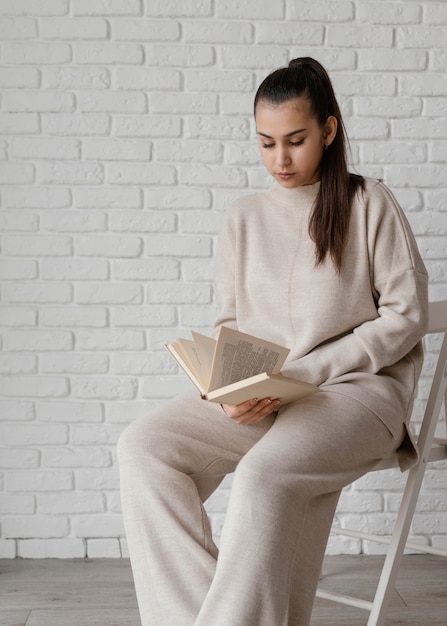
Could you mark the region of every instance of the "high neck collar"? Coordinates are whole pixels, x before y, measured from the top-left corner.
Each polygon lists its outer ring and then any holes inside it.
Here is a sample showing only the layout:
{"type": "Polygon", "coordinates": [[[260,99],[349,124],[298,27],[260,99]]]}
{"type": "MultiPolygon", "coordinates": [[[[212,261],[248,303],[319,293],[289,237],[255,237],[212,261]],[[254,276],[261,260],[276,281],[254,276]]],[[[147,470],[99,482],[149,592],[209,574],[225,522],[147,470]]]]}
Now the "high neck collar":
{"type": "Polygon", "coordinates": [[[318,193],[320,186],[320,181],[310,185],[300,186],[293,188],[288,188],[282,187],[276,180],[268,192],[279,202],[283,205],[288,207],[295,208],[302,206],[308,206],[312,205],[318,193]]]}

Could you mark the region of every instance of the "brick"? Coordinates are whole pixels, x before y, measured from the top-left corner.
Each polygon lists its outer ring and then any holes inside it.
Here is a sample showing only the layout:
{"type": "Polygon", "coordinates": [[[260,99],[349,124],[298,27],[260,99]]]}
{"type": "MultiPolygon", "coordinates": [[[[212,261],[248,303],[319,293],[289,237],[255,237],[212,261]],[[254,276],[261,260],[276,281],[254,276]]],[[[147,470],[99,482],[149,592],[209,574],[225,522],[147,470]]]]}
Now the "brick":
{"type": "MultiPolygon", "coordinates": [[[[101,232],[107,229],[107,217],[106,213],[96,212],[88,214],[84,212],[66,210],[66,211],[54,213],[47,213],[42,216],[40,222],[41,226],[41,230],[46,231],[76,233],[80,233],[101,232]]],[[[63,275],[60,272],[59,276],[63,275]]]]}
{"type": "MultiPolygon", "coordinates": [[[[12,375],[19,374],[28,374],[37,373],[37,360],[35,355],[15,354],[7,354],[0,353],[0,373],[12,375]]],[[[8,344],[5,340],[5,348],[8,344]]]]}
{"type": "Polygon", "coordinates": [[[420,98],[400,97],[380,97],[368,96],[370,97],[356,96],[354,100],[356,114],[360,116],[379,117],[401,118],[420,117],[422,112],[422,101],[420,98]]]}
{"type": "Polygon", "coordinates": [[[182,233],[212,234],[216,234],[219,232],[222,220],[222,216],[220,214],[213,212],[204,213],[199,211],[189,211],[182,213],[180,221],[180,229],[182,233]]]}
{"type": "Polygon", "coordinates": [[[173,140],[161,141],[157,142],[156,159],[159,161],[207,163],[218,163],[222,162],[223,151],[223,147],[220,143],[214,142],[205,142],[182,140],[173,141],[173,140]]]}
{"type": "Polygon", "coordinates": [[[176,230],[176,225],[177,221],[175,215],[164,211],[156,212],[127,211],[125,212],[115,212],[111,215],[110,224],[111,231],[126,232],[136,232],[140,233],[147,232],[172,232],[176,230]]]}
{"type": "Polygon", "coordinates": [[[114,352],[118,350],[143,350],[145,347],[145,336],[141,331],[131,330],[106,329],[102,330],[95,329],[94,331],[80,330],[77,334],[77,350],[110,350],[114,352]]]}
{"type": "Polygon", "coordinates": [[[73,139],[68,139],[62,140],[54,138],[29,137],[27,138],[16,138],[10,142],[10,148],[11,156],[20,159],[79,159],[81,152],[80,141],[73,139]]]}
{"type": "Polygon", "coordinates": [[[84,185],[99,184],[103,182],[104,174],[102,164],[92,161],[70,161],[42,161],[38,163],[37,179],[39,184],[59,184],[76,185],[80,184],[84,185]]]}
{"type": "Polygon", "coordinates": [[[183,23],[183,28],[184,39],[186,42],[201,43],[207,43],[212,42],[215,44],[219,43],[246,44],[253,43],[254,37],[254,26],[247,22],[240,23],[229,21],[191,21],[183,23]]]}
{"type": "Polygon", "coordinates": [[[236,92],[252,92],[254,87],[254,76],[252,72],[240,71],[239,70],[229,71],[223,70],[217,73],[215,71],[189,70],[185,77],[185,87],[187,91],[202,92],[217,92],[219,93],[227,91],[236,92]]]}
{"type": "Polygon", "coordinates": [[[398,48],[442,48],[446,46],[445,27],[431,26],[412,26],[408,27],[400,27],[396,28],[396,44],[398,48]]]}
{"type": "Polygon", "coordinates": [[[52,43],[34,42],[32,43],[10,43],[4,45],[3,54],[3,61],[9,64],[22,64],[41,65],[56,64],[58,65],[68,63],[72,60],[71,47],[65,43],[52,43]]]}
{"type": "Polygon", "coordinates": [[[172,166],[149,163],[142,164],[136,163],[135,164],[121,163],[105,164],[106,174],[106,182],[110,184],[133,185],[157,185],[161,184],[168,185],[173,185],[176,181],[176,170],[172,166]]]}
{"type": "Polygon", "coordinates": [[[61,89],[68,90],[85,89],[93,90],[110,89],[112,80],[110,69],[106,68],[76,67],[68,66],[70,67],[47,67],[42,69],[42,87],[50,89],[61,89]]]}
{"type": "Polygon", "coordinates": [[[142,207],[142,194],[139,189],[129,188],[124,189],[116,188],[108,188],[103,186],[99,189],[95,188],[79,188],[74,190],[74,200],[76,207],[84,209],[88,208],[99,209],[109,208],[112,209],[132,209],[142,207]]]}
{"type": "Polygon", "coordinates": [[[212,15],[213,9],[212,4],[212,0],[144,0],[144,9],[145,15],[160,17],[206,17],[212,15]]]}
{"type": "Polygon", "coordinates": [[[394,74],[388,74],[384,73],[380,74],[361,73],[353,74],[340,73],[334,75],[332,80],[336,93],[345,96],[356,96],[360,94],[368,96],[392,96],[396,94],[397,81],[394,74]]]}
{"type": "Polygon", "coordinates": [[[21,400],[12,400],[2,399],[0,402],[0,420],[9,420],[14,422],[21,421],[30,421],[34,419],[35,415],[33,402],[21,400]]]}
{"type": "Polygon", "coordinates": [[[382,163],[424,163],[427,159],[427,145],[414,142],[394,142],[386,141],[381,143],[369,142],[365,142],[363,149],[361,150],[362,162],[371,163],[377,162],[382,163]]]}
{"type": "Polygon", "coordinates": [[[5,260],[0,262],[0,275],[3,280],[12,280],[33,279],[37,277],[38,273],[37,265],[35,261],[21,260],[5,260]]]}
{"type": "Polygon", "coordinates": [[[43,460],[43,467],[54,468],[102,467],[107,467],[111,465],[111,461],[110,452],[102,448],[94,447],[84,448],[76,447],[53,447],[43,450],[42,454],[43,460]]]}
{"type": "Polygon", "coordinates": [[[29,495],[0,494],[0,514],[5,515],[12,515],[10,514],[19,515],[32,514],[36,511],[35,499],[33,495],[29,495]]]}
{"type": "Polygon", "coordinates": [[[199,307],[192,305],[186,305],[182,307],[180,315],[180,321],[183,326],[190,328],[204,328],[202,327],[212,328],[215,319],[217,314],[217,307],[212,306],[207,307],[203,305],[199,307]]]}
{"type": "Polygon", "coordinates": [[[165,114],[168,112],[172,114],[194,114],[217,113],[218,105],[218,98],[216,94],[205,93],[200,94],[182,93],[173,94],[165,93],[152,93],[150,96],[150,110],[154,113],[160,113],[165,114]]]}
{"type": "Polygon", "coordinates": [[[63,424],[47,425],[43,429],[41,424],[32,423],[16,424],[7,424],[5,423],[0,426],[2,444],[7,445],[14,446],[63,444],[68,442],[68,431],[67,426],[63,424]]]}
{"type": "Polygon", "coordinates": [[[432,139],[438,139],[447,137],[447,123],[446,118],[426,118],[422,117],[415,120],[411,119],[393,120],[392,125],[392,131],[393,137],[400,139],[421,139],[426,141],[432,139]]]}
{"type": "Polygon", "coordinates": [[[134,41],[142,42],[149,41],[176,41],[180,39],[180,23],[173,20],[146,20],[142,18],[137,20],[125,19],[111,20],[111,25],[112,35],[115,40],[134,41]]]}
{"type": "Polygon", "coordinates": [[[94,538],[115,538],[118,536],[124,536],[124,530],[121,515],[103,514],[102,514],[88,516],[84,515],[74,517],[72,522],[73,532],[77,537],[94,538]]]}
{"type": "Polygon", "coordinates": [[[125,259],[115,261],[114,266],[114,276],[119,280],[145,281],[160,280],[177,280],[180,276],[180,265],[178,261],[174,259],[166,259],[152,258],[148,259],[129,260],[125,259]]]}
{"type": "Polygon", "coordinates": [[[63,256],[67,256],[72,254],[72,237],[59,235],[55,236],[38,234],[40,236],[23,234],[18,235],[12,234],[4,235],[4,246],[3,250],[5,254],[12,256],[50,256],[54,257],[63,256]]]}
{"type": "Polygon", "coordinates": [[[14,492],[28,492],[32,493],[37,492],[65,491],[73,489],[73,475],[71,472],[42,470],[37,470],[33,472],[23,471],[9,472],[5,477],[5,487],[7,491],[14,492]]]}
{"type": "Polygon", "coordinates": [[[176,70],[152,68],[117,68],[116,75],[116,84],[118,89],[125,90],[129,89],[151,91],[179,91],[181,82],[181,74],[176,70]]]}
{"type": "Polygon", "coordinates": [[[354,3],[341,0],[322,0],[319,2],[313,2],[310,0],[300,0],[299,3],[293,2],[289,2],[287,6],[287,17],[292,20],[305,21],[319,21],[323,22],[350,21],[354,18],[354,3]]]}
{"type": "Polygon", "coordinates": [[[176,186],[178,187],[163,188],[151,187],[146,195],[145,208],[160,210],[172,210],[197,209],[207,209],[211,207],[212,198],[209,190],[204,188],[195,188],[176,186]]]}
{"type": "Polygon", "coordinates": [[[76,446],[109,445],[115,445],[123,429],[121,425],[117,426],[106,424],[108,425],[88,425],[76,424],[71,430],[71,441],[76,446]]]}
{"type": "Polygon", "coordinates": [[[60,19],[56,18],[48,19],[44,18],[39,20],[39,34],[42,39],[73,40],[95,39],[95,40],[108,38],[108,25],[106,20],[96,17],[92,19],[88,18],[76,18],[70,17],[70,19],[60,19]]]}
{"type": "Polygon", "coordinates": [[[443,96],[447,95],[447,78],[445,74],[439,74],[429,73],[431,74],[407,75],[403,75],[399,77],[399,85],[400,93],[412,96],[416,95],[417,96],[443,96]]]}
{"type": "Polygon", "coordinates": [[[154,139],[160,137],[178,137],[181,135],[182,121],[180,118],[174,118],[170,116],[166,117],[161,115],[151,115],[153,116],[143,118],[115,116],[114,121],[116,137],[138,137],[136,138],[147,137],[154,139]]]}
{"type": "MultiPolygon", "coordinates": [[[[195,67],[210,66],[214,64],[215,60],[214,47],[202,45],[198,46],[190,45],[175,46],[157,44],[159,45],[145,45],[146,58],[149,65],[159,67],[170,67],[174,66],[181,67],[195,67]]],[[[157,86],[157,89],[163,89],[163,86],[157,86]]]]}
{"type": "MultiPolygon", "coordinates": [[[[294,22],[276,23],[273,29],[270,22],[260,23],[256,26],[255,40],[257,44],[295,45],[298,41],[301,45],[312,46],[322,45],[324,40],[324,26],[320,24],[298,23],[294,22]]],[[[272,65],[267,63],[262,69],[267,73],[279,65],[287,65],[288,59],[272,65]]],[[[293,57],[298,56],[294,53],[293,57]]]]}
{"type": "Polygon", "coordinates": [[[225,18],[250,19],[260,20],[265,19],[271,20],[276,19],[282,19],[284,15],[283,3],[260,2],[255,0],[247,0],[242,4],[236,0],[221,0],[217,7],[217,16],[225,18]]]}
{"type": "Polygon", "coordinates": [[[250,126],[248,120],[244,118],[234,117],[223,118],[198,116],[194,115],[186,120],[186,131],[185,135],[187,138],[210,139],[222,140],[225,139],[232,139],[242,140],[250,138],[250,126]]]}
{"type": "Polygon", "coordinates": [[[25,134],[38,133],[40,130],[40,126],[38,116],[36,113],[0,113],[0,132],[3,134],[25,134]]]}
{"type": "MultiPolygon", "coordinates": [[[[56,265],[53,260],[43,259],[41,262],[41,275],[44,280],[107,280],[109,277],[109,265],[107,261],[100,259],[95,260],[71,259],[60,259],[56,265]]],[[[97,321],[105,319],[101,316],[97,315],[90,317],[88,313],[77,310],[70,310],[65,307],[62,309],[52,309],[53,315],[51,311],[43,312],[44,316],[42,322],[46,325],[54,325],[57,321],[56,315],[60,323],[61,318],[61,314],[68,315],[67,321],[67,325],[82,325],[90,319],[93,322],[95,318],[97,321]]]]}
{"type": "MultiPolygon", "coordinates": [[[[3,447],[0,457],[0,467],[4,469],[18,469],[22,470],[27,469],[37,469],[40,465],[40,454],[38,450],[29,449],[17,447],[15,443],[13,443],[14,440],[13,433],[8,440],[2,441],[2,446],[10,445],[10,448],[3,447]]],[[[4,428],[8,435],[9,433],[9,429],[13,426],[17,427],[17,425],[5,424],[4,428]]],[[[17,445],[26,445],[25,442],[19,441],[17,445]]]]}
{"type": "Polygon", "coordinates": [[[137,381],[131,378],[127,379],[117,378],[110,376],[106,378],[96,377],[92,376],[88,377],[77,376],[72,378],[72,392],[74,398],[83,399],[93,398],[95,399],[118,400],[135,398],[137,393],[137,381]]]}
{"type": "Polygon", "coordinates": [[[62,397],[67,396],[69,392],[68,383],[66,379],[62,377],[24,376],[18,376],[12,377],[2,376],[0,379],[0,393],[7,397],[15,396],[18,397],[34,397],[38,398],[43,397],[62,397]]]}
{"type": "Polygon", "coordinates": [[[199,259],[183,259],[182,264],[183,275],[186,281],[207,281],[212,282],[214,279],[214,265],[205,260],[199,259]]]}
{"type": "MultiPolygon", "coordinates": [[[[141,389],[142,398],[164,398],[169,399],[183,392],[192,391],[191,383],[187,377],[180,373],[177,375],[171,375],[162,377],[158,374],[153,376],[146,376],[142,382],[141,389]]],[[[170,338],[172,341],[172,332],[170,338]]]]}
{"type": "Polygon", "coordinates": [[[108,258],[115,257],[121,258],[126,257],[137,257],[141,255],[142,251],[142,240],[140,237],[124,236],[115,236],[107,235],[101,236],[88,235],[79,237],[77,244],[77,251],[80,256],[104,256],[108,258]]]}
{"type": "Polygon", "coordinates": [[[168,353],[157,353],[153,355],[149,355],[135,354],[122,352],[119,356],[113,355],[111,366],[112,371],[118,374],[135,375],[174,374],[177,370],[175,363],[168,353]]]}
{"type": "Polygon", "coordinates": [[[0,184],[16,185],[32,183],[35,178],[35,168],[33,164],[27,164],[11,162],[5,162],[0,164],[0,184]]]}
{"type": "Polygon", "coordinates": [[[387,167],[387,183],[391,186],[401,186],[406,187],[410,186],[423,187],[425,186],[437,188],[444,186],[443,179],[444,167],[435,165],[420,165],[418,166],[391,166],[387,167]]]}
{"type": "Polygon", "coordinates": [[[200,184],[209,185],[213,187],[219,187],[242,188],[247,185],[247,176],[245,171],[241,168],[225,166],[213,167],[202,165],[185,165],[181,166],[180,175],[180,180],[181,184],[190,185],[196,185],[200,184]]]}
{"type": "Polygon", "coordinates": [[[155,304],[159,303],[168,304],[207,304],[211,302],[211,289],[209,285],[202,284],[178,283],[161,283],[155,282],[147,287],[146,294],[146,301],[150,304],[155,304]]]}
{"type": "Polygon", "coordinates": [[[16,542],[15,540],[0,539],[0,558],[5,559],[13,559],[17,557],[16,542]]]}
{"type": "MultiPolygon", "coordinates": [[[[93,492],[87,493],[51,494],[37,494],[37,510],[39,514],[46,515],[66,515],[88,513],[104,513],[105,503],[104,497],[100,494],[93,492]]],[[[15,496],[18,497],[26,497],[24,496],[15,496]]]]}
{"type": "Polygon", "coordinates": [[[26,17],[21,18],[19,17],[4,17],[0,19],[0,40],[4,41],[6,39],[17,39],[21,40],[28,39],[33,39],[37,37],[37,24],[36,20],[26,17]]]}
{"type": "Polygon", "coordinates": [[[359,50],[359,57],[358,66],[359,70],[367,70],[376,71],[380,70],[387,71],[423,71],[428,66],[428,53],[417,50],[396,50],[385,48],[387,49],[369,49],[359,50]]]}
{"type": "Polygon", "coordinates": [[[175,236],[161,235],[149,235],[146,240],[148,253],[152,256],[197,257],[211,257],[211,239],[207,237],[183,236],[179,235],[175,236]]]}
{"type": "Polygon", "coordinates": [[[99,90],[90,90],[86,92],[80,92],[77,97],[79,110],[84,112],[88,112],[129,113],[138,113],[142,114],[147,112],[147,106],[145,94],[139,92],[125,91],[107,91],[107,93],[99,90]]]}
{"type": "Polygon", "coordinates": [[[131,285],[124,283],[105,284],[103,283],[82,284],[77,287],[77,304],[130,304],[137,305],[142,303],[142,290],[140,285],[131,285]]]}
{"type": "Polygon", "coordinates": [[[40,187],[35,185],[31,188],[27,187],[23,188],[10,188],[4,189],[3,194],[5,205],[14,208],[39,209],[40,208],[48,209],[65,208],[71,204],[71,194],[69,190],[62,188],[40,187]]]}
{"type": "Polygon", "coordinates": [[[72,286],[67,284],[60,283],[56,285],[49,283],[29,283],[22,281],[13,284],[5,285],[2,291],[4,300],[11,303],[29,303],[35,305],[39,303],[66,303],[72,301],[72,286]]]}
{"type": "Polygon", "coordinates": [[[89,159],[112,160],[119,160],[124,161],[128,160],[145,161],[150,159],[150,147],[146,141],[131,140],[131,141],[111,139],[85,139],[83,145],[83,157],[89,159]]]}
{"type": "Polygon", "coordinates": [[[333,24],[329,25],[327,35],[327,43],[331,46],[362,48],[370,47],[375,48],[391,48],[393,44],[393,28],[386,26],[376,26],[372,28],[368,25],[364,25],[356,24],[333,24]]]}
{"type": "Polygon", "coordinates": [[[133,16],[141,14],[141,0],[127,0],[124,2],[121,0],[108,0],[106,4],[101,0],[72,0],[72,6],[74,15],[109,16],[133,16]]]}
{"type": "Polygon", "coordinates": [[[87,558],[121,558],[121,552],[120,543],[118,539],[109,538],[111,539],[87,539],[87,558]]]}
{"type": "Polygon", "coordinates": [[[69,11],[69,0],[2,0],[0,7],[0,15],[15,15],[20,16],[27,15],[38,16],[61,15],[67,15],[69,11]]]}
{"type": "Polygon", "coordinates": [[[58,401],[47,401],[43,400],[39,402],[37,409],[37,416],[40,422],[66,422],[70,424],[80,422],[84,422],[88,423],[95,422],[101,422],[103,418],[103,409],[101,404],[92,402],[58,401]]]}
{"type": "Polygon", "coordinates": [[[63,354],[52,353],[48,354],[41,354],[39,358],[40,373],[61,374],[86,374],[90,373],[95,374],[103,374],[108,372],[109,368],[109,357],[105,354],[81,354],[77,353],[63,354]]]}
{"type": "Polygon", "coordinates": [[[153,326],[173,326],[177,320],[175,308],[167,306],[147,307],[140,306],[138,307],[115,307],[111,314],[113,325],[118,327],[123,326],[138,326],[142,327],[153,326]]]}
{"type": "Polygon", "coordinates": [[[118,467],[117,466],[110,468],[80,470],[76,470],[75,474],[76,478],[76,487],[80,490],[98,491],[115,489],[119,489],[119,478],[118,467]]]}
{"type": "Polygon", "coordinates": [[[76,136],[107,135],[110,130],[111,121],[109,116],[103,113],[86,113],[69,115],[64,114],[42,115],[42,128],[45,134],[51,135],[76,136]]]}
{"type": "Polygon", "coordinates": [[[391,3],[387,5],[382,2],[360,2],[357,6],[357,16],[359,21],[371,24],[388,24],[392,25],[407,24],[417,24],[421,19],[421,8],[418,4],[404,3],[391,3]]]}
{"type": "Polygon", "coordinates": [[[447,5],[443,2],[427,2],[424,8],[424,19],[425,23],[430,24],[435,24],[444,25],[447,21],[447,5]]]}
{"type": "Polygon", "coordinates": [[[39,87],[41,82],[41,72],[36,68],[28,68],[4,67],[0,69],[0,86],[10,88],[29,88],[31,89],[39,87]]]}
{"type": "Polygon", "coordinates": [[[84,540],[65,537],[61,539],[50,538],[52,539],[23,539],[18,541],[18,558],[36,559],[57,558],[63,559],[78,558],[85,558],[87,555],[84,540]]]}
{"type": "Polygon", "coordinates": [[[82,44],[74,44],[74,57],[75,63],[82,64],[92,64],[96,65],[109,64],[139,65],[143,63],[144,55],[143,46],[136,44],[116,44],[118,43],[82,44]]]}
{"type": "Polygon", "coordinates": [[[25,517],[16,516],[12,517],[4,517],[2,524],[2,535],[6,538],[55,538],[64,537],[68,532],[69,525],[67,519],[60,517],[56,518],[50,517],[33,517],[27,516],[25,517]]]}
{"type": "Polygon", "coordinates": [[[34,214],[11,212],[4,210],[0,215],[0,228],[3,232],[8,231],[36,232],[39,228],[39,222],[38,215],[34,214]]]}

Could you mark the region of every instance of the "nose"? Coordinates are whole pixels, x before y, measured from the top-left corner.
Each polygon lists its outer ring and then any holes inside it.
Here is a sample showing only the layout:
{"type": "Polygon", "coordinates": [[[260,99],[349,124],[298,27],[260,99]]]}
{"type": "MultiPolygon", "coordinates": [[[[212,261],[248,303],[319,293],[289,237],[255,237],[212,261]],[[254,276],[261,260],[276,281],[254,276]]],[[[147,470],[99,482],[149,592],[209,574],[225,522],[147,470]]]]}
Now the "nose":
{"type": "Polygon", "coordinates": [[[288,148],[284,146],[280,146],[278,147],[277,158],[278,166],[283,167],[289,165],[291,162],[290,154],[288,148]]]}

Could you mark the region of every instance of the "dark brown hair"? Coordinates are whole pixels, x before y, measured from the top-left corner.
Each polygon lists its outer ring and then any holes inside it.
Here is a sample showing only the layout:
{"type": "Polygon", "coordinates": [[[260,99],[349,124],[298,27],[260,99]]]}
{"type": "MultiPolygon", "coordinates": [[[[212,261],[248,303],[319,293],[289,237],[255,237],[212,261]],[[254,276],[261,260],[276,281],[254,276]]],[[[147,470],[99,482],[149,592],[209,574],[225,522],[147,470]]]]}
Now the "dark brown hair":
{"type": "Polygon", "coordinates": [[[264,79],[257,91],[254,102],[254,112],[260,101],[278,105],[295,98],[304,97],[310,101],[311,111],[322,128],[330,115],[334,116],[338,123],[337,133],[332,143],[323,153],[321,165],[321,181],[319,190],[309,222],[309,233],[316,246],[316,262],[320,265],[329,254],[337,270],[341,268],[343,252],[348,230],[352,202],[357,189],[363,188],[363,177],[348,172],[346,152],[347,138],[344,124],[329,76],[321,64],[310,57],[292,59],[287,67],[276,70],[264,79]]]}

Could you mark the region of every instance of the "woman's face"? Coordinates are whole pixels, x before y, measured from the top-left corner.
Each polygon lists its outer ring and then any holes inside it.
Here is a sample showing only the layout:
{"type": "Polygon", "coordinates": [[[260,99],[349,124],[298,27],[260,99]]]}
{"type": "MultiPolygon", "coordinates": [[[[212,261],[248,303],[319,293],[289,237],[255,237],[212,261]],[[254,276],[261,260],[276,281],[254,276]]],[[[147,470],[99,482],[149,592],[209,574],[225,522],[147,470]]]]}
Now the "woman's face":
{"type": "Polygon", "coordinates": [[[321,127],[316,119],[311,113],[310,101],[306,98],[295,98],[278,105],[260,100],[257,105],[255,117],[259,148],[263,162],[267,170],[280,185],[286,188],[293,188],[314,183],[320,180],[320,165],[325,145],[330,145],[335,137],[337,129],[337,121],[335,117],[329,117],[325,125],[321,127]]]}

